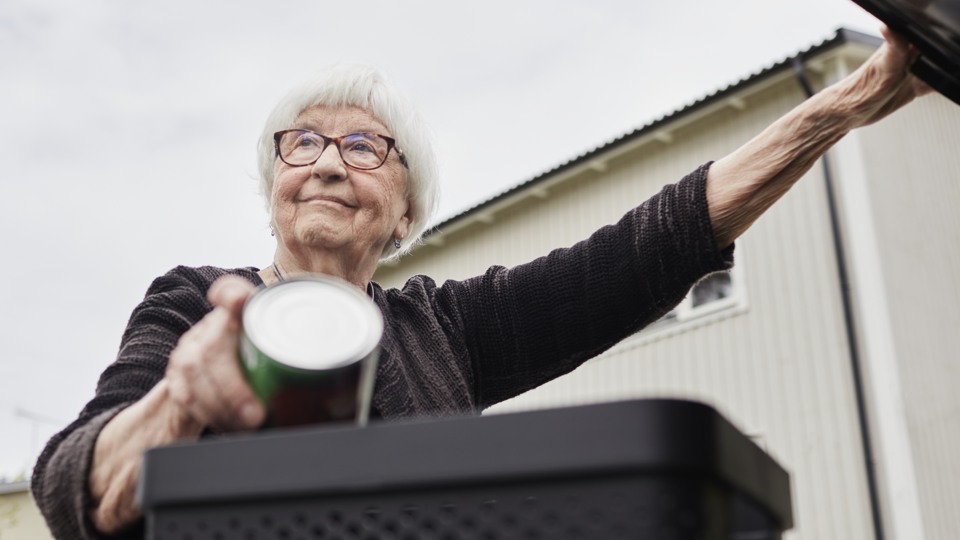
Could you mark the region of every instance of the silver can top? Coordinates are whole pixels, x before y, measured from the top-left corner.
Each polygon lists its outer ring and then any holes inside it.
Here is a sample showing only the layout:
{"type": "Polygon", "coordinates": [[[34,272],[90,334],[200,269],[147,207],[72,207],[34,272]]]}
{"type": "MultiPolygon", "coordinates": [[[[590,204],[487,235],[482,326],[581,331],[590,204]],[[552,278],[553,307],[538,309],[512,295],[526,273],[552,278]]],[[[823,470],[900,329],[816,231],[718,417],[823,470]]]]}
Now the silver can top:
{"type": "Polygon", "coordinates": [[[300,369],[319,370],[336,368],[365,358],[378,346],[383,330],[382,315],[373,301],[351,285],[338,279],[323,276],[284,281],[264,289],[252,297],[245,306],[243,316],[244,333],[257,349],[275,361],[300,369]]]}

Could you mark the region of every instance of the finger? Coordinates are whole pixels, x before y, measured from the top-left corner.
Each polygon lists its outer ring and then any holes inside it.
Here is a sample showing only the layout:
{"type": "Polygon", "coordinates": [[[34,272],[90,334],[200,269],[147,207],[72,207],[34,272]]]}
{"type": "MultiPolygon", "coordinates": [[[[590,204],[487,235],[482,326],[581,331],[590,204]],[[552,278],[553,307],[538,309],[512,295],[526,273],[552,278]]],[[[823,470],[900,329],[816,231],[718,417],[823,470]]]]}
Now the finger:
{"type": "Polygon", "coordinates": [[[219,370],[203,370],[195,380],[196,384],[194,388],[198,395],[196,404],[211,427],[220,432],[227,432],[251,429],[260,425],[265,415],[263,408],[249,390],[240,374],[227,375],[219,370]]]}
{"type": "Polygon", "coordinates": [[[903,55],[907,65],[912,64],[919,55],[919,50],[902,35],[892,30],[888,26],[884,25],[881,29],[881,33],[887,46],[896,54],[903,55]]]}
{"type": "Polygon", "coordinates": [[[883,25],[881,28],[881,34],[885,42],[889,44],[896,49],[905,50],[909,48],[910,44],[907,39],[900,34],[894,31],[888,25],[883,25]]]}
{"type": "Polygon", "coordinates": [[[180,338],[177,346],[171,354],[167,370],[167,377],[171,382],[171,395],[193,417],[208,427],[217,423],[217,391],[206,374],[208,368],[207,364],[215,360],[211,358],[211,344],[215,333],[223,326],[223,321],[229,317],[223,308],[216,308],[202,319],[180,338]]]}
{"type": "Polygon", "coordinates": [[[239,428],[255,427],[261,423],[264,415],[263,408],[246,381],[241,370],[238,357],[239,333],[230,322],[229,316],[223,308],[215,308],[219,315],[212,320],[210,334],[211,340],[207,345],[207,353],[213,361],[206,363],[207,369],[205,373],[219,400],[223,405],[224,416],[218,419],[223,423],[239,428]]]}
{"type": "Polygon", "coordinates": [[[905,41],[900,34],[893,31],[890,27],[886,25],[882,25],[880,29],[881,34],[883,38],[886,42],[896,46],[902,46],[905,41]]]}
{"type": "Polygon", "coordinates": [[[171,398],[180,408],[186,416],[205,426],[212,426],[216,421],[215,415],[211,413],[211,407],[206,403],[212,391],[206,383],[206,379],[200,375],[203,369],[201,359],[202,351],[198,341],[185,335],[171,355],[166,374],[171,398]]]}
{"type": "Polygon", "coordinates": [[[235,317],[239,318],[244,303],[247,299],[256,289],[254,285],[248,281],[238,276],[230,275],[226,275],[216,280],[211,286],[207,294],[208,300],[212,305],[225,308],[235,317]]]}
{"type": "Polygon", "coordinates": [[[216,308],[209,316],[209,326],[201,337],[201,345],[205,359],[202,372],[198,374],[210,400],[202,400],[210,408],[209,412],[216,427],[229,430],[254,428],[263,422],[265,412],[246,381],[241,371],[237,354],[239,338],[238,333],[230,319],[230,314],[223,308],[216,308]]]}
{"type": "Polygon", "coordinates": [[[265,408],[255,395],[242,373],[239,363],[234,354],[230,361],[211,364],[210,369],[206,374],[215,390],[217,396],[222,405],[220,409],[224,413],[217,418],[218,424],[234,429],[250,429],[255,428],[262,424],[266,416],[265,408]]]}
{"type": "Polygon", "coordinates": [[[913,77],[912,83],[914,91],[915,97],[921,97],[930,93],[934,91],[932,87],[924,81],[917,77],[913,77]]]}
{"type": "Polygon", "coordinates": [[[206,425],[225,431],[254,428],[262,423],[265,413],[244,379],[237,360],[237,349],[238,337],[226,309],[217,307],[182,337],[173,353],[168,368],[168,377],[171,381],[171,396],[197,420],[206,425]]]}

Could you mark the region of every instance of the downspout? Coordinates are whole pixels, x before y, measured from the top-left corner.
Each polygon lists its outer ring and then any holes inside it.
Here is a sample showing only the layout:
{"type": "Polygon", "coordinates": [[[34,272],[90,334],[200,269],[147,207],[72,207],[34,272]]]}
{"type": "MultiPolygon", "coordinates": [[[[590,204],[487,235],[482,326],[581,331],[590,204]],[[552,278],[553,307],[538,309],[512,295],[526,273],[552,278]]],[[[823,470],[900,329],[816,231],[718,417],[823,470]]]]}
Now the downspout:
{"type": "MultiPolygon", "coordinates": [[[[848,274],[846,257],[841,233],[839,215],[828,152],[820,158],[822,166],[834,251],[837,264],[837,276],[839,281],[844,320],[850,359],[860,432],[861,443],[863,448],[871,514],[876,540],[884,540],[878,485],[875,470],[874,456],[867,417],[867,410],[861,366],[861,361],[854,323],[853,303],[848,274]]],[[[808,99],[815,93],[807,77],[802,57],[798,56],[793,59],[794,74],[808,99]]]]}

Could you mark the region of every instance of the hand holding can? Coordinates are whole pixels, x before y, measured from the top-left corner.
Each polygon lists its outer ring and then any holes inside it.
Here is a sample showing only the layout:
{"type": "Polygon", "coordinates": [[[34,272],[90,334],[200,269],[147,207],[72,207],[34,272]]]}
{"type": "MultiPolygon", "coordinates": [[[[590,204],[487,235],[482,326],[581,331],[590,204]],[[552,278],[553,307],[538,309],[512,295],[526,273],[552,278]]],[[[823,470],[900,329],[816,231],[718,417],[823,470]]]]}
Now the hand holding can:
{"type": "Polygon", "coordinates": [[[334,278],[319,276],[309,278],[285,281],[263,289],[249,299],[244,308],[240,352],[241,367],[250,386],[267,409],[267,426],[294,426],[333,422],[355,422],[363,426],[368,419],[383,323],[382,316],[374,302],[351,285],[334,278]]]}

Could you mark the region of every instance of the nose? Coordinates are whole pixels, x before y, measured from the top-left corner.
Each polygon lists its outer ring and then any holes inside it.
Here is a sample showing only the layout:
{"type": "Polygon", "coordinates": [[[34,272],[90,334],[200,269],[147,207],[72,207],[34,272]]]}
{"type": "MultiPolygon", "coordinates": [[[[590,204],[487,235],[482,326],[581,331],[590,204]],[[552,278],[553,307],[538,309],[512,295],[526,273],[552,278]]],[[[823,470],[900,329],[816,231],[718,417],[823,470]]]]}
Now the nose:
{"type": "Polygon", "coordinates": [[[346,166],[343,161],[336,144],[328,144],[321,154],[311,167],[311,175],[323,181],[330,182],[342,181],[346,178],[347,172],[346,166]]]}

